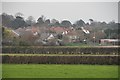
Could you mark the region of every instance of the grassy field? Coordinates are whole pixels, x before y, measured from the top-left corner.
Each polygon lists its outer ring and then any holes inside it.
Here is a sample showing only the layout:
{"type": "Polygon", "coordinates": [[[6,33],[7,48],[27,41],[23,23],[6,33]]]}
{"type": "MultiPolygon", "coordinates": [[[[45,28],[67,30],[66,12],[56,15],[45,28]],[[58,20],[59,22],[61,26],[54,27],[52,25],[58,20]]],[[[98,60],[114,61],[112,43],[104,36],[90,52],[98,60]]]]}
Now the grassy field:
{"type": "Polygon", "coordinates": [[[3,69],[2,74],[3,72],[3,78],[117,78],[118,76],[118,66],[112,65],[67,65],[47,64],[43,65],[45,64],[3,64],[3,69]]]}

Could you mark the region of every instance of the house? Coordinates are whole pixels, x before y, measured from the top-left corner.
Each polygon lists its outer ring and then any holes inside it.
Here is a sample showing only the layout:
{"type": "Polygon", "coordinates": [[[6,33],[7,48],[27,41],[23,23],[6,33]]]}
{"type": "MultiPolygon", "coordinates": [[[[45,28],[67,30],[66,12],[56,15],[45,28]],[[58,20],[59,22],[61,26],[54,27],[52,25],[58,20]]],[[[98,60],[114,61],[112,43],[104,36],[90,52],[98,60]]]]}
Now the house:
{"type": "Polygon", "coordinates": [[[17,36],[15,37],[19,37],[22,41],[26,41],[30,42],[31,41],[32,42],[37,39],[39,35],[38,36],[38,32],[36,28],[30,27],[26,27],[28,28],[19,28],[15,30],[12,30],[12,32],[15,33],[13,34],[17,36]]]}
{"type": "Polygon", "coordinates": [[[90,31],[86,29],[83,27],[81,27],[82,31],[86,34],[90,34],[90,31]]]}
{"type": "Polygon", "coordinates": [[[36,40],[36,44],[37,43],[41,45],[51,45],[49,46],[55,45],[59,45],[58,42],[58,40],[56,38],[56,34],[45,33],[41,33],[39,39],[36,40]]]}
{"type": "Polygon", "coordinates": [[[48,38],[46,39],[49,40],[55,38],[53,34],[50,34],[48,38]]]}
{"type": "Polygon", "coordinates": [[[78,38],[79,40],[79,33],[75,32],[77,31],[71,30],[73,31],[69,31],[66,36],[68,36],[69,40],[69,42],[76,42],[77,40],[78,38]]]}
{"type": "Polygon", "coordinates": [[[100,39],[100,44],[103,45],[109,45],[107,44],[111,45],[109,44],[114,45],[119,45],[120,44],[120,40],[118,39],[100,39]]]}
{"type": "Polygon", "coordinates": [[[40,31],[39,27],[37,27],[31,26],[33,27],[28,27],[24,30],[26,31],[30,31],[34,34],[32,35],[37,35],[40,31]]]}
{"type": "Polygon", "coordinates": [[[12,31],[12,32],[14,36],[19,37],[20,35],[20,34],[13,30],[12,31]]]}
{"type": "Polygon", "coordinates": [[[66,34],[70,29],[62,27],[52,27],[51,26],[50,31],[56,32],[58,34],[66,34]]]}
{"type": "Polygon", "coordinates": [[[35,36],[38,35],[39,29],[36,27],[29,27],[25,28],[19,28],[15,30],[11,30],[14,31],[12,32],[19,36],[24,35],[27,33],[29,33],[35,36]]]}

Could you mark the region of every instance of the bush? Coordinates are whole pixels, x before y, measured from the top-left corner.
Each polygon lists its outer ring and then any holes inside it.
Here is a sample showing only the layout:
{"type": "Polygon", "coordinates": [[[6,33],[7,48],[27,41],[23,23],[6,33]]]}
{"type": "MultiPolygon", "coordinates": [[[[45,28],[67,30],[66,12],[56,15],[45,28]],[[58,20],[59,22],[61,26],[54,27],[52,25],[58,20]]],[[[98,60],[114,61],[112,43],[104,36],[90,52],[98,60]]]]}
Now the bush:
{"type": "Polygon", "coordinates": [[[23,46],[17,46],[19,47],[14,46],[10,47],[11,46],[7,47],[3,46],[5,47],[2,47],[2,53],[17,53],[32,54],[49,54],[47,53],[52,54],[60,54],[58,53],[63,54],[118,54],[119,51],[117,50],[119,50],[118,47],[81,47],[83,48],[77,47],[68,47],[60,46],[62,47],[58,46],[48,46],[50,47],[42,46],[41,47],[39,46],[40,47],[34,46],[36,47],[32,46],[34,47],[30,46],[32,47],[25,46],[21,47],[23,46]]]}
{"type": "Polygon", "coordinates": [[[12,64],[10,63],[19,64],[93,64],[108,65],[118,65],[118,62],[120,59],[118,61],[118,56],[98,56],[95,55],[91,56],[3,56],[2,59],[3,63],[7,63],[12,64]]]}

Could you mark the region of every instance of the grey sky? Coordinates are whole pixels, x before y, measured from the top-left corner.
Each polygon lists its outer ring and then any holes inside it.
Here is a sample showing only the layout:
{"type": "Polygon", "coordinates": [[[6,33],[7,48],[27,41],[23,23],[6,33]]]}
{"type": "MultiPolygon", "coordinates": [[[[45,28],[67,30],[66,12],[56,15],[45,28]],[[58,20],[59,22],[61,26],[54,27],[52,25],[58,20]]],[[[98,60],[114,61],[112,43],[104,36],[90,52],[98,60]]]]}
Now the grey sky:
{"type": "Polygon", "coordinates": [[[60,21],[64,19],[70,20],[70,21],[74,23],[77,20],[82,19],[87,22],[91,18],[97,21],[104,21],[109,22],[113,20],[117,22],[118,20],[118,3],[116,2],[3,2],[2,5],[2,12],[3,12],[14,15],[15,13],[19,12],[23,13],[25,18],[27,18],[29,16],[33,16],[36,20],[42,15],[43,15],[47,18],[52,19],[54,18],[60,21]]]}

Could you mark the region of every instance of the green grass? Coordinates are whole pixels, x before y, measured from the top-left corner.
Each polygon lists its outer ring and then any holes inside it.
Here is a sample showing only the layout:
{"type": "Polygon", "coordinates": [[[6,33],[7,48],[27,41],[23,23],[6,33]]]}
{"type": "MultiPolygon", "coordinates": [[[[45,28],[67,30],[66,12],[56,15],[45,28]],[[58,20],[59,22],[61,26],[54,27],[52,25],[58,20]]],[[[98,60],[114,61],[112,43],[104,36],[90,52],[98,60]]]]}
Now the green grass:
{"type": "Polygon", "coordinates": [[[3,64],[3,78],[117,78],[118,76],[118,66],[116,65],[61,65],[53,64],[55,65],[51,64],[3,64]]]}
{"type": "MultiPolygon", "coordinates": [[[[0,62],[0,78],[2,78],[2,64],[0,62]]],[[[1,59],[0,58],[0,60],[1,60],[1,59]]]]}

